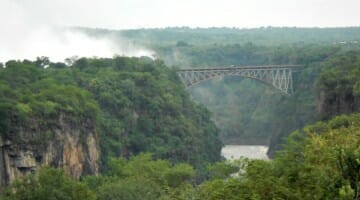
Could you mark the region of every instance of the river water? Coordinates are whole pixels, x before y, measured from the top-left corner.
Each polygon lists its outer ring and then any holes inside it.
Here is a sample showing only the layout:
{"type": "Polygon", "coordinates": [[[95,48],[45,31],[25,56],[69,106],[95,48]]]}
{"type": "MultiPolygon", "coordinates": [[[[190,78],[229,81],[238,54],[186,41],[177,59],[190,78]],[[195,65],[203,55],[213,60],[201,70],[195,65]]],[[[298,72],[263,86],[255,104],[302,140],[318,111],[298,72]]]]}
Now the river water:
{"type": "Polygon", "coordinates": [[[222,149],[221,154],[228,160],[234,160],[240,158],[241,156],[253,159],[268,159],[268,156],[266,155],[268,148],[268,146],[258,145],[225,145],[222,149]]]}

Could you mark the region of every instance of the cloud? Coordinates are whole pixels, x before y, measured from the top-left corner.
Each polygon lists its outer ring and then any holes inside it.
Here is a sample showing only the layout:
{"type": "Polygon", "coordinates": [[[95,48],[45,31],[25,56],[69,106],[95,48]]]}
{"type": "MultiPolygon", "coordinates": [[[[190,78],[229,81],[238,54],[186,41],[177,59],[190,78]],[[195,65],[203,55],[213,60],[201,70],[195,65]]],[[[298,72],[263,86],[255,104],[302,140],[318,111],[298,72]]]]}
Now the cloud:
{"type": "MultiPolygon", "coordinates": [[[[68,28],[63,28],[68,24],[62,24],[58,22],[58,17],[62,10],[58,10],[58,14],[52,15],[48,13],[56,11],[46,7],[50,4],[45,2],[42,6],[37,3],[40,1],[34,1],[33,9],[29,10],[31,6],[30,1],[24,0],[0,0],[0,25],[1,29],[0,34],[0,62],[5,62],[11,59],[28,59],[33,60],[40,56],[44,56],[49,57],[51,61],[64,61],[64,59],[74,56],[85,57],[112,57],[115,55],[138,56],[152,56],[153,52],[125,41],[121,41],[117,36],[116,40],[112,37],[97,38],[91,37],[79,31],[68,28]]],[[[76,9],[77,7],[71,8],[76,9]]]]}
{"type": "Polygon", "coordinates": [[[100,38],[96,38],[90,37],[79,31],[71,29],[48,27],[39,27],[37,28],[27,30],[26,34],[21,38],[17,38],[16,41],[12,40],[2,41],[2,45],[0,47],[0,60],[4,62],[11,59],[30,59],[32,60],[39,56],[44,56],[49,57],[51,61],[64,61],[64,59],[74,56],[83,57],[112,57],[115,55],[138,56],[147,56],[152,57],[153,53],[152,51],[129,44],[124,42],[124,44],[117,42],[110,37],[100,38]]]}

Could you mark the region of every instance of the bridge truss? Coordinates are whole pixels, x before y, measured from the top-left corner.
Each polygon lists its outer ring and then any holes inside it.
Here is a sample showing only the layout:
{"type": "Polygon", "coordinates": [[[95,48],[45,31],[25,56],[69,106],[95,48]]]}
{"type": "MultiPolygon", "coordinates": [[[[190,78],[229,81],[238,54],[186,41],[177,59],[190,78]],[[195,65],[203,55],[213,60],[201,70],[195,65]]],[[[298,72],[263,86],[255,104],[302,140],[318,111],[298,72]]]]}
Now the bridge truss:
{"type": "Polygon", "coordinates": [[[265,66],[235,66],[227,67],[205,68],[197,68],[181,69],[177,72],[181,80],[185,86],[187,88],[205,81],[225,76],[240,76],[249,78],[257,80],[265,84],[270,85],[278,89],[285,94],[289,94],[293,93],[293,72],[300,67],[303,67],[300,65],[267,65],[265,66]]]}

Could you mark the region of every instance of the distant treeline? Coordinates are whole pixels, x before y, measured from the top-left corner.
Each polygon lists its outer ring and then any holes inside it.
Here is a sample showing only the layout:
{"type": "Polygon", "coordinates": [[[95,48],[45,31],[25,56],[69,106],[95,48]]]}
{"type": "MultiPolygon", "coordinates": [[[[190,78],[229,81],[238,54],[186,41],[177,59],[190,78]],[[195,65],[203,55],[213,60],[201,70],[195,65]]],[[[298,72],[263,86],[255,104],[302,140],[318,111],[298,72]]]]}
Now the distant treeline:
{"type": "Polygon", "coordinates": [[[268,27],[241,29],[242,28],[200,28],[178,27],[170,28],[122,30],[117,31],[115,30],[82,28],[75,28],[86,32],[91,35],[96,36],[104,36],[109,34],[116,35],[129,39],[137,43],[151,46],[156,45],[168,45],[178,41],[183,41],[187,43],[197,45],[220,44],[243,44],[249,42],[264,45],[274,45],[294,43],[305,43],[342,44],[349,43],[360,44],[360,27],[328,28],[310,28],[288,27],[268,27]]]}

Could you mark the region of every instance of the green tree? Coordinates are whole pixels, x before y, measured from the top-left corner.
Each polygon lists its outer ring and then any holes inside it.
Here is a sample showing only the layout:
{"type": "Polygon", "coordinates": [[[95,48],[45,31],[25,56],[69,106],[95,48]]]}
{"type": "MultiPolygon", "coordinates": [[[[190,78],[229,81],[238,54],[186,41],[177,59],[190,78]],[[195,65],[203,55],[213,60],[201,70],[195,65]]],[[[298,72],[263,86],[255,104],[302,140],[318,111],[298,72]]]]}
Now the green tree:
{"type": "Polygon", "coordinates": [[[74,199],[72,200],[84,199],[89,200],[96,199],[95,195],[85,184],[77,182],[70,177],[65,175],[63,171],[57,169],[47,168],[42,168],[35,174],[31,174],[23,178],[16,181],[8,187],[4,195],[4,199],[15,200],[43,200],[50,199],[67,200],[74,199]]]}

